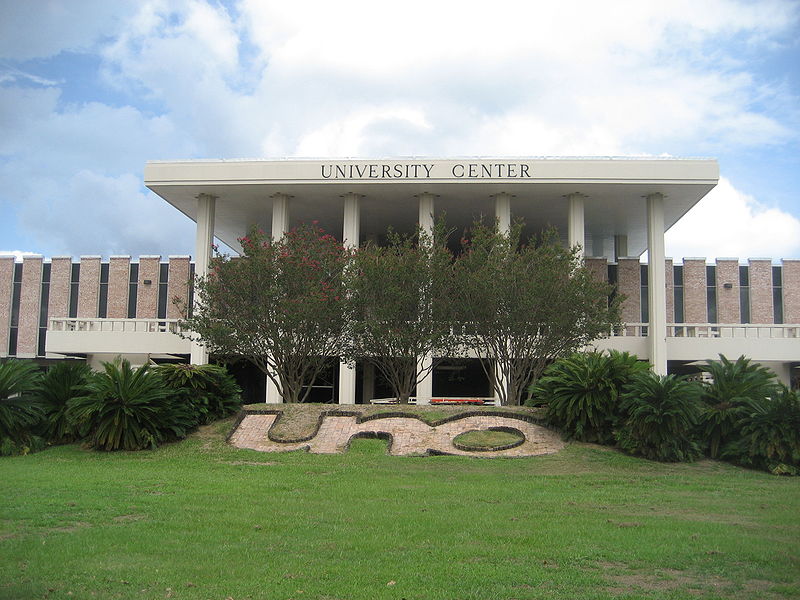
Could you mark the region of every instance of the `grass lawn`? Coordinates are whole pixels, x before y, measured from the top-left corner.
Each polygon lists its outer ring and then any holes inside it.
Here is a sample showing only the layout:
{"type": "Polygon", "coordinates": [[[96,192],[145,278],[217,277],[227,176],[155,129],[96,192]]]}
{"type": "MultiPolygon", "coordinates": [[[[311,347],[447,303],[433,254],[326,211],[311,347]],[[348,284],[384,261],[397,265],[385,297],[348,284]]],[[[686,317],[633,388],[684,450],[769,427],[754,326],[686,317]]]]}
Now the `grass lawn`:
{"type": "Polygon", "coordinates": [[[150,452],[98,453],[67,445],[29,456],[0,459],[0,599],[54,598],[335,599],[693,598],[800,598],[800,478],[781,478],[716,462],[669,465],[638,460],[598,446],[572,444],[559,454],[525,459],[479,459],[455,457],[389,457],[382,440],[356,440],[345,455],[269,454],[231,448],[223,442],[231,421],[210,426],[185,441],[150,452]]]}

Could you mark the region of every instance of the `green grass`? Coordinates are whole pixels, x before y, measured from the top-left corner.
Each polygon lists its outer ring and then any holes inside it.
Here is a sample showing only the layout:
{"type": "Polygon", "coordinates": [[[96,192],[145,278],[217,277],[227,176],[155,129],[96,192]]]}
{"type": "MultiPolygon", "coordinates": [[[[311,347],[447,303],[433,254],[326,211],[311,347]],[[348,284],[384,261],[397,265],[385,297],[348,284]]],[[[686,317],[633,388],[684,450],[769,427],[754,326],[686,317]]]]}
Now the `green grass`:
{"type": "Polygon", "coordinates": [[[524,436],[519,433],[513,433],[508,431],[488,430],[470,430],[456,436],[452,441],[463,449],[488,450],[507,446],[524,441],[524,436]]]}
{"type": "Polygon", "coordinates": [[[356,440],[344,455],[264,454],[224,445],[225,423],[212,426],[183,442],[148,452],[98,453],[67,445],[29,456],[0,459],[0,598],[25,598],[349,599],[710,598],[800,598],[800,520],[800,478],[781,478],[710,461],[685,465],[651,463],[596,446],[573,444],[558,454],[527,459],[413,458],[387,456],[381,440],[356,440]]]}

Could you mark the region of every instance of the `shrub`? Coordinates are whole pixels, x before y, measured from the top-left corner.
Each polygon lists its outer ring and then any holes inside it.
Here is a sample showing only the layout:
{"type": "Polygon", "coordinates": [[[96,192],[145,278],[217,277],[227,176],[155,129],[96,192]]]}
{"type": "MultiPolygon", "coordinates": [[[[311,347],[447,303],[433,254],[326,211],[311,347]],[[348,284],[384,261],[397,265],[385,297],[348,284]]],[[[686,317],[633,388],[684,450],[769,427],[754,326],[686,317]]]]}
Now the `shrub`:
{"type": "Polygon", "coordinates": [[[67,417],[67,407],[70,399],[86,395],[88,391],[87,387],[91,376],[91,369],[84,362],[63,361],[50,368],[41,379],[35,391],[36,398],[43,412],[41,431],[42,435],[48,442],[57,443],[66,443],[74,441],[78,438],[78,434],[74,426],[67,417]]]}
{"type": "Polygon", "coordinates": [[[12,360],[0,363],[0,455],[24,454],[43,445],[32,433],[42,418],[42,412],[33,393],[40,377],[38,367],[31,362],[12,360]]]}
{"type": "Polygon", "coordinates": [[[566,437],[584,441],[609,444],[614,442],[614,429],[621,416],[620,411],[619,396],[622,388],[635,374],[647,370],[649,365],[628,353],[611,351],[607,354],[599,352],[578,353],[556,361],[546,369],[542,377],[532,388],[535,400],[547,406],[546,418],[553,425],[560,428],[566,437]]]}
{"type": "Polygon", "coordinates": [[[155,370],[162,378],[166,386],[185,402],[189,403],[199,424],[206,424],[236,412],[241,406],[241,389],[224,366],[215,365],[165,364],[157,366],[155,370]]]}
{"type": "Polygon", "coordinates": [[[639,455],[652,460],[671,462],[694,460],[703,454],[694,434],[695,428],[700,409],[698,398],[700,390],[698,385],[673,375],[659,376],[649,371],[636,375],[626,387],[622,397],[622,408],[628,415],[615,435],[621,448],[629,454],[639,455]]]}
{"type": "Polygon", "coordinates": [[[104,363],[104,372],[93,375],[88,385],[87,395],[68,401],[68,418],[88,440],[89,445],[99,450],[137,450],[145,448],[154,448],[161,442],[182,437],[196,424],[189,406],[175,400],[159,375],[147,366],[133,369],[128,361],[118,359],[111,363],[104,363]]]}
{"type": "Polygon", "coordinates": [[[768,397],[777,393],[779,389],[775,376],[770,370],[760,365],[752,363],[742,355],[734,363],[721,354],[719,361],[708,361],[703,368],[713,378],[710,383],[704,384],[702,394],[703,408],[698,425],[700,439],[705,440],[706,450],[711,458],[719,458],[723,453],[730,456],[734,449],[724,449],[727,445],[739,439],[741,434],[740,427],[743,418],[768,397]]]}
{"type": "Polygon", "coordinates": [[[788,474],[797,475],[800,471],[800,399],[796,393],[783,388],[774,398],[767,398],[751,404],[749,410],[737,423],[740,433],[738,438],[727,445],[723,457],[748,466],[764,469],[774,474],[788,474]]]}

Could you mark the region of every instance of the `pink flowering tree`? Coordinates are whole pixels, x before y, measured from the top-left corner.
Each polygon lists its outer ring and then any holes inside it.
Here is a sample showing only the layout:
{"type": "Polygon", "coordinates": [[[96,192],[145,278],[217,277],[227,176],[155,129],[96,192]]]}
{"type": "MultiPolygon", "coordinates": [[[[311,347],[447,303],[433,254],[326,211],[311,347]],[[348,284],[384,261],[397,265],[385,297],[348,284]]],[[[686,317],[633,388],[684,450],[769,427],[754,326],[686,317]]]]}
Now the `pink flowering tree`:
{"type": "Polygon", "coordinates": [[[390,231],[386,245],[367,244],[356,252],[347,271],[349,344],[345,353],[347,358],[371,363],[386,379],[400,403],[407,404],[416,384],[428,377],[436,361],[424,363],[419,360],[423,355],[448,356],[453,352],[454,341],[449,320],[450,306],[451,257],[441,234],[435,239],[420,230],[415,235],[403,235],[390,231]]]}
{"type": "Polygon", "coordinates": [[[240,241],[244,254],[239,257],[217,255],[212,259],[208,276],[195,278],[195,306],[182,325],[205,344],[210,352],[225,357],[245,358],[271,378],[285,402],[304,402],[314,382],[323,370],[329,357],[342,355],[345,336],[343,325],[345,298],[343,275],[349,254],[339,241],[313,224],[301,226],[289,232],[280,240],[274,241],[255,227],[240,241]]]}

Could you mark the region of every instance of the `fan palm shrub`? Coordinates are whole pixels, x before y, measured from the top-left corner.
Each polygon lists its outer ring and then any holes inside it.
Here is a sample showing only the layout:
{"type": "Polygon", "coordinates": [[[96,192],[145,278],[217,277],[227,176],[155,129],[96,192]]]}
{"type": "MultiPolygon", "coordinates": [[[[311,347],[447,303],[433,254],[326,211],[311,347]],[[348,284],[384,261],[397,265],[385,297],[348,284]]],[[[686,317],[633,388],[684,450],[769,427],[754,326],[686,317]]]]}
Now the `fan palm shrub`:
{"type": "Polygon", "coordinates": [[[73,398],[86,395],[88,391],[87,387],[91,376],[91,370],[87,364],[82,362],[63,361],[50,368],[40,380],[35,390],[35,394],[43,413],[41,431],[44,438],[51,443],[68,443],[74,441],[79,437],[74,425],[67,418],[68,402],[73,398]]]}
{"type": "Polygon", "coordinates": [[[739,437],[726,446],[723,457],[744,465],[767,470],[774,474],[787,474],[796,475],[800,473],[800,398],[796,392],[783,388],[775,396],[751,403],[749,411],[738,421],[739,437]]]}
{"type": "Polygon", "coordinates": [[[674,375],[660,376],[648,371],[636,375],[625,388],[621,401],[623,410],[627,416],[616,433],[616,438],[623,451],[649,459],[667,462],[692,461],[702,456],[702,449],[695,436],[695,428],[700,412],[698,397],[700,393],[699,385],[674,375]]]}
{"type": "Polygon", "coordinates": [[[185,403],[189,404],[199,424],[206,424],[235,412],[242,406],[241,389],[225,367],[216,365],[164,364],[158,366],[155,370],[162,378],[166,386],[185,403]]]}
{"type": "Polygon", "coordinates": [[[559,428],[566,437],[584,441],[610,444],[614,442],[614,430],[621,417],[619,398],[622,389],[636,373],[646,371],[649,365],[628,353],[613,351],[605,353],[595,351],[575,354],[554,362],[532,388],[533,401],[546,405],[546,418],[553,425],[559,428]]]}
{"type": "Polygon", "coordinates": [[[712,381],[703,385],[702,395],[703,409],[698,422],[699,436],[704,442],[706,451],[710,457],[717,458],[724,454],[731,456],[734,448],[726,449],[727,445],[739,439],[742,420],[767,398],[777,394],[780,387],[772,371],[741,356],[733,362],[724,356],[720,355],[720,361],[709,361],[701,368],[711,376],[712,381]]]}
{"type": "Polygon", "coordinates": [[[42,418],[42,412],[34,394],[40,375],[39,369],[35,364],[26,361],[8,360],[0,364],[0,454],[5,455],[25,453],[42,445],[40,438],[32,434],[42,418]]]}
{"type": "Polygon", "coordinates": [[[160,442],[183,437],[195,425],[190,406],[175,400],[171,390],[165,386],[161,377],[146,365],[134,370],[126,359],[118,359],[113,362],[103,364],[104,371],[93,376],[88,384],[86,396],[74,398],[68,402],[68,417],[77,428],[82,437],[86,437],[89,445],[99,450],[136,450],[156,447],[160,442]]]}

